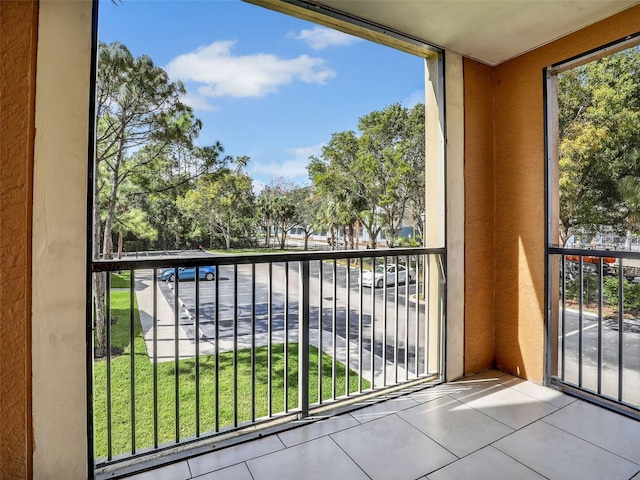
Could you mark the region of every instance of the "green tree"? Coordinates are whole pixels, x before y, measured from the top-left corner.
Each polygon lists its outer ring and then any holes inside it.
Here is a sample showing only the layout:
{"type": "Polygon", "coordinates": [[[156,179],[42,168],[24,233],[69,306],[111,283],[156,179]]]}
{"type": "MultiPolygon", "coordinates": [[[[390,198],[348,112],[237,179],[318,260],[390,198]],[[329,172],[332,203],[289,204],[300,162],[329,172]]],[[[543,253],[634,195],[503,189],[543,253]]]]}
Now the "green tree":
{"type": "Polygon", "coordinates": [[[190,148],[201,127],[200,121],[194,118],[191,108],[182,103],[180,99],[186,92],[182,84],[178,82],[171,82],[167,74],[162,68],[155,66],[148,56],[134,57],[125,46],[119,43],[106,44],[100,43],[98,55],[99,67],[97,79],[97,146],[98,190],[107,189],[105,209],[106,213],[103,226],[102,254],[105,259],[112,256],[112,225],[118,201],[118,191],[123,183],[140,171],[156,171],[174,146],[190,148]]]}
{"type": "Polygon", "coordinates": [[[272,226],[274,221],[275,212],[274,211],[274,196],[272,195],[270,190],[265,188],[259,195],[257,201],[257,212],[259,225],[264,232],[265,238],[265,247],[269,247],[272,226]]]}
{"type": "MultiPolygon", "coordinates": [[[[172,248],[176,249],[193,247],[191,240],[196,237],[199,244],[203,235],[199,239],[190,220],[177,206],[178,197],[184,197],[189,190],[195,188],[197,178],[214,173],[231,163],[231,157],[225,155],[221,144],[217,142],[212,145],[201,147],[183,148],[178,146],[171,149],[168,155],[163,157],[161,168],[150,170],[140,170],[131,179],[131,188],[119,196],[130,205],[148,212],[149,223],[158,233],[156,240],[144,242],[158,249],[172,248]]],[[[236,159],[237,165],[240,159],[236,159]]]]}
{"type": "Polygon", "coordinates": [[[216,235],[221,237],[227,250],[231,249],[232,239],[237,238],[245,238],[252,229],[254,218],[255,202],[252,185],[252,178],[239,170],[226,169],[215,174],[204,176],[197,181],[194,189],[187,192],[185,196],[178,198],[177,204],[179,209],[185,213],[197,235],[202,231],[199,227],[200,222],[205,222],[205,231],[209,234],[210,244],[214,243],[216,235]]]}
{"type": "Polygon", "coordinates": [[[318,212],[322,207],[322,197],[317,194],[314,186],[297,187],[292,190],[291,194],[293,202],[296,207],[294,222],[303,232],[304,236],[304,250],[308,250],[308,240],[315,230],[314,228],[318,212]]]}
{"type": "Polygon", "coordinates": [[[393,104],[380,111],[371,112],[359,120],[358,127],[361,132],[360,142],[359,169],[363,174],[372,198],[377,198],[377,206],[383,211],[383,227],[390,245],[396,244],[401,222],[405,215],[408,203],[412,198],[415,205],[425,204],[414,197],[424,197],[424,156],[425,152],[424,121],[424,107],[421,103],[409,110],[399,104],[393,104]]]}
{"type": "MultiPolygon", "coordinates": [[[[179,100],[186,92],[180,82],[171,82],[167,74],[162,68],[155,66],[148,56],[134,57],[124,45],[116,42],[111,44],[100,43],[98,50],[98,62],[96,106],[97,112],[97,136],[94,178],[95,182],[93,234],[93,258],[111,258],[113,251],[113,233],[116,213],[124,202],[119,195],[120,189],[142,171],[158,171],[172,150],[178,147],[189,149],[202,124],[194,117],[191,109],[179,100]]],[[[96,354],[102,357],[106,352],[106,337],[105,333],[106,315],[105,301],[106,283],[105,275],[95,275],[94,280],[94,290],[96,310],[96,354]]]]}
{"type": "Polygon", "coordinates": [[[559,203],[560,241],[564,245],[571,236],[577,233],[592,236],[603,231],[603,226],[619,232],[628,231],[629,238],[637,203],[631,185],[638,182],[639,170],[636,152],[640,146],[640,140],[637,134],[640,123],[640,54],[637,47],[602,58],[559,74],[558,99],[559,133],[559,203]]]}
{"type": "Polygon", "coordinates": [[[349,244],[353,247],[353,238],[354,226],[358,219],[358,212],[366,207],[366,198],[361,179],[356,174],[355,166],[358,160],[359,148],[357,135],[352,131],[333,133],[329,142],[323,147],[321,158],[311,157],[308,167],[309,176],[326,206],[321,215],[330,214],[335,222],[328,227],[331,231],[331,244],[334,250],[338,242],[335,242],[335,230],[342,228],[349,242],[345,242],[345,247],[349,244]]]}
{"type": "Polygon", "coordinates": [[[157,231],[150,225],[147,213],[139,208],[132,208],[128,209],[124,209],[116,213],[115,220],[113,228],[114,232],[118,234],[118,258],[122,257],[124,241],[127,236],[131,236],[137,239],[148,240],[153,240],[157,239],[157,231]]]}
{"type": "Polygon", "coordinates": [[[259,215],[262,219],[262,226],[266,228],[266,240],[268,241],[271,226],[274,226],[276,230],[276,237],[280,249],[284,249],[286,242],[286,235],[287,231],[296,225],[297,211],[296,198],[294,194],[296,187],[290,182],[282,178],[275,178],[262,190],[258,201],[259,215]]]}
{"type": "Polygon", "coordinates": [[[382,110],[372,112],[360,118],[358,122],[359,135],[352,131],[335,133],[323,149],[320,158],[311,158],[308,169],[310,177],[320,194],[333,202],[337,215],[349,232],[350,243],[353,248],[353,233],[358,222],[365,228],[370,239],[370,247],[375,248],[378,235],[383,228],[391,245],[396,241],[400,224],[410,205],[412,217],[419,219],[424,209],[424,190],[425,186],[424,167],[425,143],[424,104],[419,104],[410,109],[395,103],[382,110]]]}

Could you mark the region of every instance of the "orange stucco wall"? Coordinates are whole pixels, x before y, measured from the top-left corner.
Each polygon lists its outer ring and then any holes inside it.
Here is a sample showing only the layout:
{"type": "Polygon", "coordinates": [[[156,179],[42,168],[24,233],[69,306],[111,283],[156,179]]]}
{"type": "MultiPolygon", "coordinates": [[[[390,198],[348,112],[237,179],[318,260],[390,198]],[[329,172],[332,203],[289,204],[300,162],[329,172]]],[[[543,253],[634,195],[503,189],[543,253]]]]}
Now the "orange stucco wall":
{"type": "Polygon", "coordinates": [[[0,478],[30,478],[32,470],[31,385],[31,332],[30,327],[31,305],[31,234],[35,77],[36,42],[38,1],[4,2],[0,3],[0,89],[1,93],[0,102],[0,287],[0,478]]]}
{"type": "Polygon", "coordinates": [[[635,7],[493,68],[488,67],[469,60],[465,61],[465,220],[466,242],[465,369],[467,373],[493,365],[538,382],[543,380],[544,358],[544,161],[544,131],[543,68],[640,31],[640,7],[635,7]],[[491,360],[493,327],[495,330],[495,357],[491,360]],[[489,284],[491,263],[493,266],[493,288],[489,284]],[[492,248],[481,242],[490,242],[492,235],[495,239],[492,248]],[[487,321],[491,315],[495,324],[487,321]]]}
{"type": "Polygon", "coordinates": [[[495,337],[494,306],[494,247],[494,127],[493,68],[469,59],[464,59],[463,66],[465,117],[465,168],[464,172],[465,190],[465,313],[465,375],[492,367],[494,363],[495,337]]]}

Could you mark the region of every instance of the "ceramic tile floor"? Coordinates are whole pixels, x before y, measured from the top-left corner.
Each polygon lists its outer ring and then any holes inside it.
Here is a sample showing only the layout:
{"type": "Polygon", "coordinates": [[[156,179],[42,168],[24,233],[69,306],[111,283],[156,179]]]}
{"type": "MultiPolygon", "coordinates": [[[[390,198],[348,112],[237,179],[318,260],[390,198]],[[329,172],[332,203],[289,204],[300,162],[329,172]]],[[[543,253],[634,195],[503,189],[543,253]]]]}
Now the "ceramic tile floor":
{"type": "Polygon", "coordinates": [[[318,479],[429,480],[473,479],[478,480],[579,479],[640,480],[640,423],[553,390],[492,370],[463,380],[427,389],[240,445],[130,477],[136,480],[288,480],[318,479]]]}

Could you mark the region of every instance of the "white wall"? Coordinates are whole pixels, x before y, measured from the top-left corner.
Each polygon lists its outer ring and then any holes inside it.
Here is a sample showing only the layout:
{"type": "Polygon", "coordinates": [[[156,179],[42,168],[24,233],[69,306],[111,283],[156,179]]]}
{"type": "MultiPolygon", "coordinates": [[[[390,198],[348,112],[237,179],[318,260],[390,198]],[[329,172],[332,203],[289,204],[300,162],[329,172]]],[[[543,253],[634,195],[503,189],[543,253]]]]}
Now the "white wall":
{"type": "Polygon", "coordinates": [[[34,166],[32,344],[34,456],[34,478],[81,479],[87,477],[86,383],[85,374],[85,294],[86,210],[91,24],[92,2],[88,0],[61,1],[57,0],[41,0],[39,11],[38,50],[37,62],[35,162],[34,166]]]}

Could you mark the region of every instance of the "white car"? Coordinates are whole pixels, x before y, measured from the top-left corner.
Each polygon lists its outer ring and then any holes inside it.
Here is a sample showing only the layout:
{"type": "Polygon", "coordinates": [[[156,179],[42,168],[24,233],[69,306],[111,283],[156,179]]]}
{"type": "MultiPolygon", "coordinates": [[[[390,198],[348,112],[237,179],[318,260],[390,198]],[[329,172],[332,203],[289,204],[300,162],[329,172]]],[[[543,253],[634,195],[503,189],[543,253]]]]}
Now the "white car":
{"type": "MultiPolygon", "coordinates": [[[[396,264],[392,264],[386,266],[386,285],[393,285],[397,282],[402,283],[410,282],[414,276],[414,270],[410,267],[407,272],[406,266],[398,265],[398,269],[396,273],[396,264]]],[[[374,286],[381,289],[385,284],[385,268],[381,265],[377,265],[374,273],[370,272],[363,273],[361,280],[362,286],[374,286]]]]}

